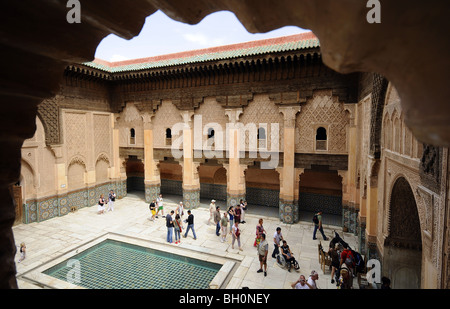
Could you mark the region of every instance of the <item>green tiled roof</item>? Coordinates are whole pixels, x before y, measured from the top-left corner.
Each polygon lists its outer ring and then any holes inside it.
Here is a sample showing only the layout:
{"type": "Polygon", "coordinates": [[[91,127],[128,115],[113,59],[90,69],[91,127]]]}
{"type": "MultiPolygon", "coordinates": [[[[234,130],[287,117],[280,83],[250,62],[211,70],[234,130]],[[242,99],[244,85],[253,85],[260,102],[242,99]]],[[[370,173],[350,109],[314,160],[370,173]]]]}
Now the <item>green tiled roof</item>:
{"type": "Polygon", "coordinates": [[[251,44],[259,41],[250,42],[247,44],[236,44],[237,49],[227,50],[226,46],[222,47],[195,51],[164,56],[141,59],[142,63],[138,60],[132,61],[123,61],[123,64],[120,63],[109,66],[95,61],[83,63],[85,65],[97,69],[111,73],[115,73],[135,71],[188,64],[237,58],[273,53],[306,49],[315,48],[320,46],[317,37],[305,39],[298,39],[295,41],[291,41],[266,45],[251,44]],[[125,63],[130,62],[130,64],[125,63]]]}

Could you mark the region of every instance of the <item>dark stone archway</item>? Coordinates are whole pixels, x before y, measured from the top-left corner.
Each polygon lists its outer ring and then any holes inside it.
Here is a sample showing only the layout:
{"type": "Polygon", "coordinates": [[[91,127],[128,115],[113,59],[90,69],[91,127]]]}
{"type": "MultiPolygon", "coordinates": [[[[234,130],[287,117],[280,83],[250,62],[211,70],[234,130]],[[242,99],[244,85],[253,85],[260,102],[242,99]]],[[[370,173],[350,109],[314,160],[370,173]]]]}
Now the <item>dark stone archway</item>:
{"type": "Polygon", "coordinates": [[[387,277],[391,279],[393,288],[421,288],[421,282],[422,247],[421,234],[421,229],[417,206],[413,192],[408,182],[403,176],[396,180],[391,193],[390,201],[389,234],[385,241],[385,245],[383,257],[383,272],[387,277]]]}

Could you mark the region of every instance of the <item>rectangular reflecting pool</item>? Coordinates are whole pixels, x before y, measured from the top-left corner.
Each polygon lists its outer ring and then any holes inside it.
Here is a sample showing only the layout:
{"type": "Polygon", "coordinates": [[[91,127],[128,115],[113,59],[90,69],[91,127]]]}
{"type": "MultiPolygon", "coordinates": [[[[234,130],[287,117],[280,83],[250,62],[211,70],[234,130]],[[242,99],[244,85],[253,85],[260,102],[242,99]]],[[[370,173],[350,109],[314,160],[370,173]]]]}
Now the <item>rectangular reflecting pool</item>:
{"type": "Polygon", "coordinates": [[[64,281],[77,280],[76,285],[90,289],[204,289],[208,287],[223,265],[145,247],[110,239],[107,239],[47,269],[41,273],[64,281]],[[73,271],[78,271],[79,276],[73,277],[73,271]],[[73,265],[78,266],[76,270],[73,265]]]}

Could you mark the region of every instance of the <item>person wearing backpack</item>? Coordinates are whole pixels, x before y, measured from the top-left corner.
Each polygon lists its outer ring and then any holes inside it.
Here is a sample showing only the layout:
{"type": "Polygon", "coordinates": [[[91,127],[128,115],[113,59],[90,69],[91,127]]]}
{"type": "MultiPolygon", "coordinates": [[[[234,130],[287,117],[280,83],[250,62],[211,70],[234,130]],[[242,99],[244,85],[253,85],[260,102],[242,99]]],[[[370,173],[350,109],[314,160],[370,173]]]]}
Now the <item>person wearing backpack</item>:
{"type": "Polygon", "coordinates": [[[350,249],[352,248],[346,247],[342,252],[340,258],[340,266],[342,269],[343,265],[348,268],[349,271],[352,278],[353,278],[354,273],[355,261],[354,251],[350,249]]]}
{"type": "Polygon", "coordinates": [[[314,229],[313,233],[313,237],[314,241],[316,238],[316,233],[318,229],[321,233],[325,242],[327,240],[329,239],[325,236],[322,225],[322,211],[320,211],[313,216],[314,229]]]}

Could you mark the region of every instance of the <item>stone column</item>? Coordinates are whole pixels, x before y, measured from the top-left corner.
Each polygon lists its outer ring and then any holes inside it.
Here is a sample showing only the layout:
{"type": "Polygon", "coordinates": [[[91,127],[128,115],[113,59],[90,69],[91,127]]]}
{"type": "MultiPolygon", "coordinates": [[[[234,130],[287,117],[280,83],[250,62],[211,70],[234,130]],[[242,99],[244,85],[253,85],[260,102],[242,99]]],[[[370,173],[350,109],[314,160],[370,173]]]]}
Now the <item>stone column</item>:
{"type": "Polygon", "coordinates": [[[296,115],[300,110],[300,106],[283,106],[279,107],[279,111],[284,115],[284,130],[283,153],[283,164],[280,182],[280,199],[279,214],[282,221],[286,223],[294,223],[299,220],[298,205],[294,203],[295,197],[295,186],[296,182],[295,177],[296,174],[295,169],[295,121],[296,115]]]}
{"type": "Polygon", "coordinates": [[[62,213],[67,213],[71,210],[68,208],[68,203],[67,194],[68,190],[67,186],[68,180],[66,172],[66,165],[65,160],[63,154],[63,145],[50,145],[51,148],[55,156],[56,160],[55,169],[56,167],[56,186],[58,205],[58,209],[59,215],[62,211],[62,213]],[[65,210],[61,211],[62,208],[66,208],[65,210]]]}
{"type": "Polygon", "coordinates": [[[200,183],[198,173],[198,169],[199,163],[194,162],[193,139],[193,127],[192,118],[194,114],[194,110],[182,110],[181,114],[184,123],[183,132],[183,162],[181,163],[183,174],[183,182],[182,186],[183,190],[183,202],[186,209],[190,209],[198,207],[200,204],[200,183]]]}
{"type": "Polygon", "coordinates": [[[145,195],[145,199],[148,204],[159,196],[161,183],[159,170],[158,165],[158,161],[154,159],[153,146],[153,125],[151,119],[155,114],[145,113],[142,115],[144,126],[144,173],[145,195]]]}
{"type": "Polygon", "coordinates": [[[377,245],[376,238],[377,232],[378,210],[378,174],[379,164],[380,160],[369,157],[368,160],[369,164],[367,165],[370,167],[369,172],[367,184],[366,214],[366,232],[367,254],[369,258],[378,258],[377,245]]]}
{"type": "Polygon", "coordinates": [[[348,169],[345,174],[345,180],[342,173],[345,171],[339,171],[340,176],[343,177],[343,197],[342,201],[343,205],[343,228],[347,228],[349,232],[357,233],[357,228],[356,223],[359,210],[359,199],[356,186],[357,174],[357,158],[356,154],[357,150],[357,141],[356,112],[357,104],[344,104],[344,109],[349,112],[348,141],[348,169]]]}
{"type": "Polygon", "coordinates": [[[111,125],[112,129],[112,157],[113,155],[112,161],[111,178],[115,184],[115,191],[117,198],[123,198],[127,194],[126,185],[126,172],[122,174],[121,168],[124,160],[120,158],[120,134],[119,129],[115,120],[116,116],[112,115],[111,125]]]}
{"type": "Polygon", "coordinates": [[[230,108],[225,110],[225,114],[228,116],[229,122],[227,126],[227,138],[226,145],[228,161],[230,163],[224,165],[224,167],[227,171],[227,207],[229,206],[238,204],[241,199],[245,200],[246,193],[245,180],[245,175],[244,173],[247,168],[247,164],[240,164],[241,151],[245,151],[245,149],[241,149],[245,144],[239,139],[241,138],[240,131],[238,126],[239,118],[242,113],[242,108],[230,108]]]}
{"type": "Polygon", "coordinates": [[[244,164],[240,164],[233,166],[230,164],[223,163],[223,167],[227,170],[227,208],[230,206],[234,206],[239,203],[240,199],[245,200],[246,198],[245,173],[246,168],[247,170],[248,165],[244,164]]]}

